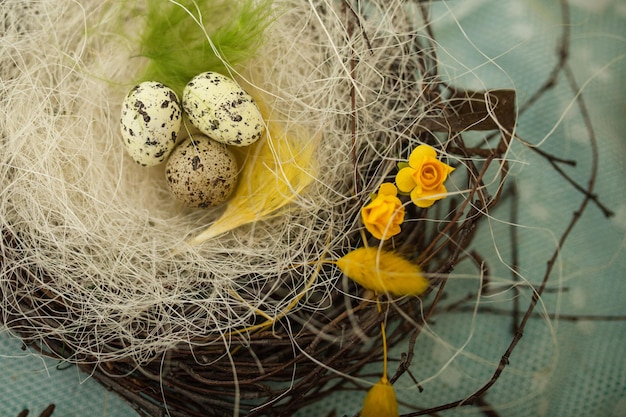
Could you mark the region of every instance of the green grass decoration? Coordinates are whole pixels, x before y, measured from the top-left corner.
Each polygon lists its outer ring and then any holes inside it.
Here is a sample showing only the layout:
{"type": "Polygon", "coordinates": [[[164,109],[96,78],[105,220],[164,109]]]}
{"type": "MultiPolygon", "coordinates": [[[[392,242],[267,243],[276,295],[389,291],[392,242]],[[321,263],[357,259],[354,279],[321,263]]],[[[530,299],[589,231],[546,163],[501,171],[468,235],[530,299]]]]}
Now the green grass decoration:
{"type": "Polygon", "coordinates": [[[167,85],[180,95],[184,87],[189,80],[200,73],[207,71],[213,71],[228,74],[226,66],[236,66],[252,56],[261,44],[265,30],[272,21],[271,0],[159,0],[146,2],[145,25],[140,41],[139,55],[150,60],[140,81],[158,81],[167,85]],[[213,44],[215,51],[211,45],[209,39],[213,44]]]}

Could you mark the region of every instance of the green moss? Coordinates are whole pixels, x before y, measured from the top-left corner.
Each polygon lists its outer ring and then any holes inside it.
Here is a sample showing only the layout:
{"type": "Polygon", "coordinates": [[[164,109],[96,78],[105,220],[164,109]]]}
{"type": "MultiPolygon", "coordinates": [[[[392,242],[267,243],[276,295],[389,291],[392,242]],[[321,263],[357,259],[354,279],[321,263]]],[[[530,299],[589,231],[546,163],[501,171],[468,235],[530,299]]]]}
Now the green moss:
{"type": "Polygon", "coordinates": [[[146,0],[145,25],[140,40],[139,55],[148,59],[149,63],[139,81],[153,80],[162,82],[180,94],[187,82],[197,74],[207,71],[226,73],[227,66],[237,66],[252,56],[261,44],[265,30],[272,21],[271,0],[180,0],[176,1],[164,0],[146,0]]]}

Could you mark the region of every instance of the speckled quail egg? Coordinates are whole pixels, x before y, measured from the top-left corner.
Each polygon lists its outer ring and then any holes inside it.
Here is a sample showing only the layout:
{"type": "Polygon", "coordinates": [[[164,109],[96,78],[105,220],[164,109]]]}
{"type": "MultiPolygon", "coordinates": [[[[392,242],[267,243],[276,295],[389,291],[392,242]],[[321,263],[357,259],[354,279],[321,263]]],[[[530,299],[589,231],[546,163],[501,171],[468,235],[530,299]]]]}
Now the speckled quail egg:
{"type": "Polygon", "coordinates": [[[183,108],[192,124],[202,132],[216,141],[235,146],[247,146],[260,139],[265,128],[261,112],[251,96],[246,92],[233,80],[221,74],[213,72],[205,72],[194,77],[184,88],[182,99],[183,108]]]}
{"type": "Polygon", "coordinates": [[[199,207],[204,208],[216,206],[226,201],[232,193],[236,187],[239,168],[235,156],[226,145],[213,140],[202,134],[196,134],[184,140],[172,152],[167,162],[165,172],[167,184],[172,194],[180,201],[188,207],[199,207]]]}
{"type": "Polygon", "coordinates": [[[175,146],[177,137],[182,121],[182,114],[179,99],[173,90],[159,82],[147,81],[132,88],[123,101],[120,120],[122,137],[127,151],[134,161],[144,166],[153,166],[164,162],[175,146]]]}

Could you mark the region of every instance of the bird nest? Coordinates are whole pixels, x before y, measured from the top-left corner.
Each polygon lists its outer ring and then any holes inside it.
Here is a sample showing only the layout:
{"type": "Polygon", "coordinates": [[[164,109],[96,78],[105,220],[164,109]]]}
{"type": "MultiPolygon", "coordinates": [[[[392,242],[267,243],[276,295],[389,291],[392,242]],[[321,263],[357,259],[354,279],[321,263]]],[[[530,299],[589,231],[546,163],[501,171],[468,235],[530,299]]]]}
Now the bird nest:
{"type": "MultiPolygon", "coordinates": [[[[306,185],[288,184],[292,194],[280,210],[204,240],[190,240],[222,213],[187,210],[166,202],[157,170],[144,171],[126,160],[117,138],[116,117],[121,93],[92,74],[117,67],[123,60],[105,58],[116,52],[99,38],[92,46],[71,30],[94,16],[108,16],[108,7],[88,2],[88,12],[66,21],[78,11],[70,4],[56,11],[14,6],[14,32],[32,33],[32,40],[16,49],[23,60],[6,72],[4,88],[12,107],[23,110],[30,103],[45,103],[19,119],[6,106],[3,143],[12,150],[3,157],[2,238],[2,323],[41,352],[76,364],[130,402],[140,415],[200,416],[233,414],[287,416],[337,390],[363,388],[358,380],[369,372],[367,366],[384,361],[385,353],[380,340],[381,321],[387,324],[386,343],[405,352],[390,374],[391,383],[410,370],[414,347],[423,326],[435,314],[451,271],[464,259],[475,263],[477,276],[484,274],[481,256],[468,249],[480,221],[499,202],[508,170],[507,154],[516,122],[514,90],[474,91],[459,89],[439,79],[432,33],[419,29],[398,9],[396,39],[376,21],[380,14],[360,12],[347,6],[306,8],[306,29],[318,33],[306,41],[311,48],[325,46],[314,58],[329,61],[301,61],[319,70],[316,79],[296,65],[292,75],[287,65],[281,80],[296,79],[285,85],[262,82],[277,77],[267,59],[254,61],[266,70],[249,83],[278,95],[265,119],[288,124],[295,118],[299,128],[312,129],[305,121],[306,114],[324,112],[316,131],[291,147],[313,147],[314,170],[297,166],[312,180],[306,185]],[[401,232],[388,239],[374,239],[364,229],[360,214],[381,183],[394,181],[400,161],[406,161],[417,145],[430,145],[453,169],[446,197],[427,208],[415,206],[408,195],[399,196],[405,211],[401,232]],[[392,253],[418,266],[430,283],[419,296],[378,294],[351,281],[334,261],[363,245],[392,253]],[[35,68],[32,47],[49,35],[44,20],[30,19],[46,13],[67,22],[67,29],[54,26],[61,43],[47,52],[48,68],[35,68]],[[27,138],[29,144],[36,133],[47,136],[47,143],[24,149],[14,138],[27,138]],[[114,157],[102,164],[92,159],[104,151],[114,157]],[[39,88],[47,82],[54,92],[41,97],[39,88]],[[60,64],[69,58],[84,66],[80,69],[60,64]],[[349,23],[333,26],[333,12],[349,23]],[[84,146],[94,136],[106,138],[96,144],[84,146]],[[341,53],[340,65],[328,57],[341,53]],[[96,120],[82,128],[76,121],[96,120]],[[66,137],[82,141],[77,148],[66,137]],[[143,206],[148,195],[154,202],[143,206]]],[[[272,148],[276,163],[266,183],[280,183],[290,160],[272,148]]],[[[269,42],[270,53],[279,64],[289,57],[278,54],[284,46],[269,42]]],[[[295,23],[272,35],[288,39],[295,23]]],[[[427,5],[416,1],[421,18],[428,22],[427,5]]],[[[115,74],[122,79],[131,70],[115,74]]]]}
{"type": "MultiPolygon", "coordinates": [[[[83,370],[129,401],[141,415],[154,416],[164,415],[181,416],[229,415],[236,408],[249,415],[287,416],[349,383],[342,375],[358,375],[365,365],[382,361],[382,346],[373,342],[379,334],[381,320],[385,319],[392,329],[387,335],[389,346],[404,345],[408,354],[397,364],[396,379],[408,369],[413,356],[412,348],[423,324],[437,312],[437,305],[447,281],[447,276],[461,259],[471,256],[480,270],[481,260],[467,251],[477,226],[486,213],[498,203],[507,168],[499,166],[500,176],[491,195],[483,180],[491,165],[502,163],[515,119],[514,93],[508,90],[487,92],[453,91],[449,97],[441,101],[442,116],[425,120],[412,130],[422,143],[434,143],[434,130],[446,131],[447,153],[466,162],[455,167],[467,178],[468,191],[465,196],[447,199],[428,211],[414,207],[407,211],[406,219],[411,225],[383,247],[391,247],[418,265],[431,277],[429,289],[420,297],[388,298],[384,316],[375,308],[371,291],[352,285],[342,285],[342,272],[333,265],[323,265],[315,273],[338,282],[329,294],[319,293],[314,287],[303,290],[299,303],[324,303],[324,308],[287,310],[273,320],[258,314],[253,318],[249,326],[223,334],[190,338],[188,342],[173,346],[153,359],[140,363],[132,359],[102,361],[89,353],[89,334],[96,329],[86,327],[69,334],[41,339],[33,328],[62,328],[80,320],[81,314],[62,294],[48,289],[55,281],[44,269],[5,268],[21,262],[11,258],[23,250],[22,238],[7,227],[3,230],[2,255],[5,279],[2,297],[16,297],[11,309],[4,309],[3,322],[43,353],[77,362],[83,370]],[[464,140],[463,133],[474,129],[495,131],[490,146],[475,147],[464,140]],[[86,348],[80,350],[67,347],[81,345],[86,348]]],[[[248,288],[267,299],[285,296],[302,277],[297,267],[282,271],[280,280],[285,282],[284,291],[269,288],[248,288]]],[[[118,338],[99,348],[116,352],[125,347],[126,341],[118,338]]],[[[150,339],[159,329],[137,326],[136,337],[150,339]]],[[[362,244],[360,232],[354,230],[345,230],[355,248],[362,244]]],[[[181,306],[178,314],[189,315],[187,308],[198,308],[181,306]]]]}

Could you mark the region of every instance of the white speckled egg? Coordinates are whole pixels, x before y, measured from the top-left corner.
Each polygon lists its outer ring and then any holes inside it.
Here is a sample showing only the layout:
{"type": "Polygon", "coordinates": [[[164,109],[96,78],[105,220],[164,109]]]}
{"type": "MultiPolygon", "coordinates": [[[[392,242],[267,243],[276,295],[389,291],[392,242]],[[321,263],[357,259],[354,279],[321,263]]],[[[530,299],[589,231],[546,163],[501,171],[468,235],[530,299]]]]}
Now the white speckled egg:
{"type": "Polygon", "coordinates": [[[196,76],[188,83],[183,92],[182,99],[183,108],[188,116],[191,123],[203,133],[215,140],[232,146],[247,146],[260,139],[265,128],[264,122],[259,109],[251,96],[246,92],[233,80],[221,74],[213,72],[206,72],[196,76]]]}
{"type": "Polygon", "coordinates": [[[180,201],[189,207],[199,207],[204,208],[216,206],[224,202],[230,197],[236,186],[239,168],[235,156],[224,144],[217,142],[202,134],[198,134],[184,140],[172,152],[167,162],[165,172],[167,183],[172,194],[180,201]]]}
{"type": "Polygon", "coordinates": [[[132,88],[123,101],[120,120],[122,137],[128,153],[134,161],[144,166],[152,166],[163,163],[174,147],[182,121],[181,107],[177,96],[173,90],[158,82],[146,81],[132,88]]]}

